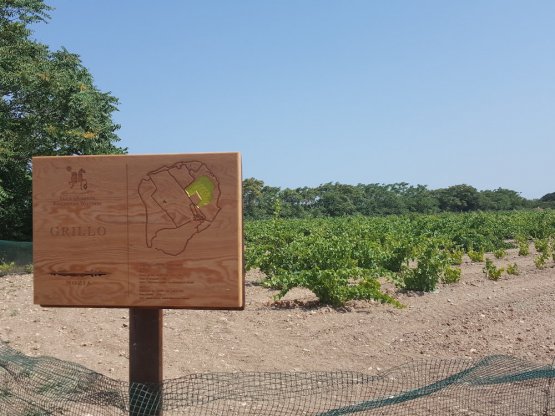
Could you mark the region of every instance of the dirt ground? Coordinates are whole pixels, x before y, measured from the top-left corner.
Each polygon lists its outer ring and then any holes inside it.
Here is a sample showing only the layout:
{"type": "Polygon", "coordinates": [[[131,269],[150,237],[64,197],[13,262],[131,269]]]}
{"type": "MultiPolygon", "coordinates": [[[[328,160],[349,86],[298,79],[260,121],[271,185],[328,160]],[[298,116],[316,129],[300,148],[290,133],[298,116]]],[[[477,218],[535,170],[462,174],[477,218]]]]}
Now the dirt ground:
{"type": "MultiPolygon", "coordinates": [[[[503,275],[497,282],[487,280],[482,270],[483,263],[475,264],[466,259],[462,266],[462,277],[460,283],[438,287],[437,292],[424,294],[400,293],[388,288],[407,308],[402,309],[371,302],[355,302],[340,310],[313,304],[314,297],[309,291],[295,290],[289,293],[279,307],[271,304],[273,292],[258,285],[262,275],[250,271],[247,276],[245,311],[202,311],[166,310],[164,314],[164,378],[168,379],[199,372],[258,371],[299,371],[352,370],[373,374],[385,369],[423,358],[464,358],[476,360],[484,356],[498,354],[510,355],[541,364],[551,363],[555,357],[555,269],[551,261],[543,271],[535,268],[532,255],[521,258],[511,249],[507,258],[494,261],[500,265],[516,262],[520,270],[520,276],[503,275]]],[[[127,309],[57,308],[44,308],[32,304],[32,275],[13,275],[0,278],[0,340],[31,356],[46,355],[77,363],[115,379],[128,380],[128,313],[127,309]]]]}

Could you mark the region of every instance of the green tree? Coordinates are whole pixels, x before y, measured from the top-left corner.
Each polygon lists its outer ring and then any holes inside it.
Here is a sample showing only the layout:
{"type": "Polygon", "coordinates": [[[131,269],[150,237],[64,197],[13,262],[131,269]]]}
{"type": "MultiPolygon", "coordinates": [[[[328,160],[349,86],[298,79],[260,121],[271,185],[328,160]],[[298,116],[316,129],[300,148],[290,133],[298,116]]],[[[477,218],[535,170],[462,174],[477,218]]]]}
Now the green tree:
{"type": "Polygon", "coordinates": [[[117,99],[109,93],[101,92],[93,83],[93,77],[81,63],[79,56],[64,49],[52,52],[47,46],[32,39],[29,25],[38,22],[47,22],[50,8],[41,0],[0,0],[0,239],[30,240],[32,233],[32,213],[31,184],[32,156],[44,156],[125,153],[126,149],[116,146],[119,139],[115,132],[120,127],[112,121],[112,113],[117,110],[117,99]]]}
{"type": "Polygon", "coordinates": [[[546,194],[540,198],[540,201],[545,202],[555,202],[555,192],[550,193],[546,194]]]}
{"type": "Polygon", "coordinates": [[[438,201],[434,194],[423,185],[417,185],[416,187],[410,186],[405,190],[404,195],[406,200],[406,204],[409,212],[428,213],[433,213],[439,211],[438,201]]]}
{"type": "Polygon", "coordinates": [[[436,190],[439,203],[439,206],[442,211],[465,212],[479,209],[479,194],[476,188],[465,184],[455,185],[445,189],[436,190]]]}
{"type": "Polygon", "coordinates": [[[550,193],[546,194],[539,199],[540,205],[541,207],[548,208],[555,208],[555,192],[550,193]]]}
{"type": "Polygon", "coordinates": [[[282,203],[282,210],[281,215],[285,218],[302,218],[306,216],[306,211],[304,201],[304,196],[300,188],[296,189],[291,189],[287,188],[282,190],[280,196],[282,203]]]}
{"type": "Polygon", "coordinates": [[[403,212],[405,208],[402,200],[394,190],[396,189],[396,185],[373,184],[367,185],[358,185],[363,189],[364,195],[364,204],[360,207],[359,212],[364,215],[376,215],[399,214],[403,212]]]}
{"type": "Polygon", "coordinates": [[[338,183],[326,183],[318,187],[318,191],[320,195],[318,202],[319,207],[324,216],[346,216],[355,214],[357,211],[355,201],[358,197],[357,188],[351,185],[346,185],[338,183]]]}
{"type": "Polygon", "coordinates": [[[264,189],[264,181],[253,178],[247,178],[243,180],[243,207],[244,215],[248,218],[257,218],[261,215],[259,214],[262,192],[263,187],[264,189]]]}
{"type": "Polygon", "coordinates": [[[498,189],[481,191],[479,201],[480,209],[485,210],[512,210],[522,208],[526,205],[526,200],[520,196],[518,192],[512,190],[501,188],[498,189]]]}

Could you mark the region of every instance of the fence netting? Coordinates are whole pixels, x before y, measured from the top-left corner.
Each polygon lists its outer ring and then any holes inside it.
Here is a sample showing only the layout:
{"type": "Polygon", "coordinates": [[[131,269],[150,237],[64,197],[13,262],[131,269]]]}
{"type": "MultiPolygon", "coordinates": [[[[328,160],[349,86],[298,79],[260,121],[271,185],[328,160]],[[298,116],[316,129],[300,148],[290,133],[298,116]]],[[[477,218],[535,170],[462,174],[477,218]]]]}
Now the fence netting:
{"type": "Polygon", "coordinates": [[[431,360],[417,361],[374,375],[346,371],[330,372],[258,372],[193,374],[164,382],[160,389],[153,386],[118,381],[97,373],[77,364],[48,357],[29,357],[15,350],[6,344],[0,342],[0,415],[21,416],[73,415],[78,416],[131,415],[158,415],[161,409],[164,416],[177,415],[303,415],[326,416],[349,415],[531,415],[544,416],[555,415],[555,369],[553,364],[541,365],[506,356],[490,356],[477,361],[459,360],[431,360]]]}
{"type": "Polygon", "coordinates": [[[0,240],[0,263],[14,263],[17,265],[27,265],[32,264],[32,242],[20,242],[12,241],[0,240]]]}

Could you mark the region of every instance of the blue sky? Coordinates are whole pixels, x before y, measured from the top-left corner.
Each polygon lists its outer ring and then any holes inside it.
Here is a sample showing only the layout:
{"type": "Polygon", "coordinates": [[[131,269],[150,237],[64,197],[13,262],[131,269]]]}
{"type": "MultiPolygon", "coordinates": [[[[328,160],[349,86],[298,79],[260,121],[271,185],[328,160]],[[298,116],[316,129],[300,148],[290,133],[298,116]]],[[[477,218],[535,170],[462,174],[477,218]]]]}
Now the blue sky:
{"type": "Polygon", "coordinates": [[[397,0],[242,1],[46,0],[54,8],[49,24],[35,25],[34,37],[56,49],[62,46],[80,55],[101,90],[110,91],[121,101],[114,119],[122,125],[119,135],[131,154],[241,151],[244,177],[255,177],[270,185],[283,187],[316,186],[324,182],[358,183],[384,183],[405,182],[437,188],[466,183],[481,189],[509,188],[521,192],[524,197],[535,198],[554,191],[555,115],[555,1],[471,0],[467,1],[397,0]]]}

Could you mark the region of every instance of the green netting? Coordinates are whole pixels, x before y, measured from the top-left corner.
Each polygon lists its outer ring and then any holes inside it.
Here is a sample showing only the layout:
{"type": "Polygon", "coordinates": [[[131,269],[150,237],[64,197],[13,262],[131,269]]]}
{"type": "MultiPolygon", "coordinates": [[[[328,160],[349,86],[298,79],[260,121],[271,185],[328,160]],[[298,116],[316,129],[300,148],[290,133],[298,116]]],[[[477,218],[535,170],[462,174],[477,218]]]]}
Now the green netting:
{"type": "Polygon", "coordinates": [[[506,356],[491,356],[476,362],[465,360],[433,360],[413,362],[382,373],[376,376],[352,372],[287,372],[259,373],[255,372],[194,374],[164,382],[161,388],[138,384],[132,385],[106,377],[76,364],[49,357],[28,357],[4,344],[0,344],[0,414],[15,416],[77,415],[82,416],[125,415],[157,415],[162,408],[164,416],[177,415],[304,415],[325,416],[348,415],[528,415],[544,416],[555,415],[555,369],[553,365],[539,365],[506,356]]]}
{"type": "Polygon", "coordinates": [[[0,263],[9,263],[13,262],[17,265],[23,265],[21,266],[32,264],[33,261],[32,256],[32,242],[20,242],[0,240],[0,263]]]}

